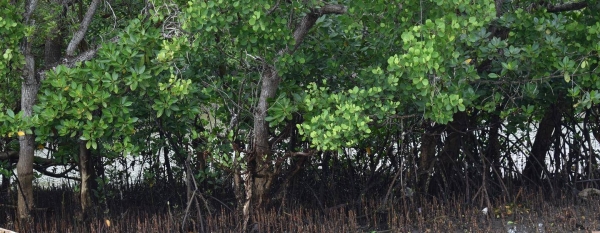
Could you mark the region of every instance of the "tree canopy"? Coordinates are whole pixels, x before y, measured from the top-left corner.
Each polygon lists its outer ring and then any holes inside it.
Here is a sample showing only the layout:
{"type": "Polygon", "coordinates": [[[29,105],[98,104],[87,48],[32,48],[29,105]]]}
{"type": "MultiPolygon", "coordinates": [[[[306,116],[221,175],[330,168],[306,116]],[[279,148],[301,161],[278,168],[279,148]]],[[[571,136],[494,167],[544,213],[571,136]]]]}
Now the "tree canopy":
{"type": "MultiPolygon", "coordinates": [[[[358,180],[359,193],[388,191],[369,185],[374,183],[400,192],[409,187],[422,194],[443,195],[464,191],[466,187],[494,195],[506,192],[508,184],[544,184],[541,179],[559,176],[565,185],[576,186],[576,182],[599,177],[596,141],[600,136],[599,125],[600,81],[597,68],[600,43],[600,4],[590,0],[571,1],[487,0],[370,1],[164,0],[149,1],[91,0],[37,2],[39,1],[0,1],[0,88],[0,154],[7,177],[18,159],[19,181],[29,188],[32,178],[22,179],[33,170],[46,175],[48,166],[76,167],[80,174],[83,210],[90,208],[103,194],[85,193],[109,183],[104,170],[120,158],[150,156],[152,170],[147,172],[150,180],[185,181],[191,201],[198,189],[208,190],[229,185],[246,224],[254,206],[267,207],[279,204],[293,181],[305,171],[317,174],[322,182],[335,174],[358,180]],[[50,151],[46,156],[34,155],[36,148],[50,151]],[[409,178],[395,184],[398,173],[409,178]],[[519,156],[526,160],[521,166],[514,161],[519,156]]],[[[31,196],[20,201],[19,210],[24,219],[34,204],[31,196]]]]}

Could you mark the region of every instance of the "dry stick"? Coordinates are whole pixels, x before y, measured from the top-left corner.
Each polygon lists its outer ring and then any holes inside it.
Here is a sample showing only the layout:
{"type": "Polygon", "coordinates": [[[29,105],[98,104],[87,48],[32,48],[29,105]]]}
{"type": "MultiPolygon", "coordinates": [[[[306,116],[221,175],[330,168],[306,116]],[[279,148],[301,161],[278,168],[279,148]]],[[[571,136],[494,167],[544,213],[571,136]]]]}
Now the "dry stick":
{"type": "MultiPolygon", "coordinates": [[[[195,192],[194,190],[195,195],[194,195],[195,197],[197,192],[197,196],[199,196],[202,200],[204,204],[206,209],[209,216],[211,216],[210,209],[207,201],[204,197],[202,193],[201,191],[200,193],[197,183],[198,182],[194,179],[191,180],[193,181],[195,188],[195,192]]],[[[197,203],[198,201],[196,200],[196,205],[200,205],[197,203]]],[[[216,200],[220,202],[219,200],[213,197],[216,200]]],[[[199,206],[197,206],[199,212],[199,206]]],[[[223,204],[222,201],[221,203],[223,204]]]]}
{"type": "Polygon", "coordinates": [[[318,197],[315,191],[309,186],[306,187],[311,191],[311,192],[317,201],[319,206],[321,210],[324,214],[326,213],[324,207],[322,203],[318,197]]]}
{"type": "MultiPolygon", "coordinates": [[[[486,167],[485,165],[487,160],[488,165],[489,163],[490,165],[490,166],[499,179],[498,179],[504,190],[504,192],[508,194],[508,190],[502,179],[502,178],[497,170],[494,166],[491,166],[492,163],[489,160],[482,152],[482,150],[478,150],[481,158],[482,158],[483,168],[484,178],[484,182],[485,184],[486,175],[485,177],[486,172],[485,171],[486,167]]],[[[478,147],[483,148],[479,142],[480,141],[475,140],[475,144],[476,143],[478,147]]],[[[488,208],[491,208],[490,200],[489,202],[489,197],[488,195],[487,202],[488,208]]]]}
{"type": "MultiPolygon", "coordinates": [[[[184,218],[182,224],[182,228],[184,228],[186,224],[188,215],[189,215],[189,210],[191,206],[193,198],[190,198],[190,200],[188,200],[188,202],[185,212],[184,218]]],[[[182,231],[185,229],[181,229],[182,231]]]]}
{"type": "MultiPolygon", "coordinates": [[[[383,202],[383,206],[387,206],[388,199],[394,186],[395,182],[398,177],[402,172],[404,161],[402,158],[400,167],[394,177],[389,187],[383,202]]],[[[400,137],[403,138],[403,119],[401,119],[400,128],[400,132],[402,132],[400,137]]],[[[401,187],[403,192],[404,192],[404,186],[402,178],[400,182],[403,187],[401,187]]],[[[398,147],[399,150],[402,148],[398,147]]]]}
{"type": "MultiPolygon", "coordinates": [[[[171,207],[169,201],[167,201],[168,212],[170,221],[168,222],[175,222],[175,220],[173,216],[171,211],[171,207]]],[[[173,230],[175,231],[174,228],[173,230]]]]}
{"type": "MultiPolygon", "coordinates": [[[[210,198],[215,200],[221,204],[230,211],[234,212],[233,211],[227,204],[226,204],[220,200],[218,199],[213,196],[207,196],[210,198]]],[[[203,197],[200,193],[201,197],[202,199],[203,197]]],[[[210,215],[210,212],[209,213],[210,215]]]]}
{"type": "MultiPolygon", "coordinates": [[[[498,177],[500,177],[500,179],[498,179],[504,190],[504,192],[508,194],[508,190],[506,186],[501,177],[497,168],[493,166],[491,166],[492,170],[497,176],[498,177]]],[[[487,157],[484,157],[484,158],[487,162],[491,164],[491,163],[487,157]]]]}
{"type": "MultiPolygon", "coordinates": [[[[594,150],[586,149],[586,154],[588,154],[588,179],[594,179],[593,169],[595,154],[594,150]]],[[[584,135],[586,143],[592,147],[591,136],[590,138],[589,132],[590,132],[587,126],[589,124],[589,120],[590,110],[586,110],[585,121],[582,131],[584,132],[584,135]]]]}
{"type": "Polygon", "coordinates": [[[383,206],[387,206],[388,199],[394,186],[396,180],[402,171],[402,169],[401,167],[395,175],[389,187],[383,202],[383,206]]]}
{"type": "MultiPolygon", "coordinates": [[[[192,203],[195,203],[200,223],[201,232],[204,232],[204,224],[201,213],[197,198],[197,195],[201,195],[200,196],[203,200],[208,211],[208,206],[206,200],[204,199],[202,195],[198,190],[198,186],[196,181],[194,177],[192,175],[191,180],[193,181],[194,187],[193,195],[192,196],[188,202],[185,213],[183,222],[185,226],[187,218],[189,214],[189,210],[191,206],[192,203]]],[[[186,163],[187,172],[191,172],[191,168],[189,164],[190,163],[186,163]]]]}
{"type": "MultiPolygon", "coordinates": [[[[542,164],[535,156],[530,156],[530,158],[532,157],[534,161],[535,162],[540,166],[542,167],[542,171],[541,172],[546,174],[547,177],[550,177],[550,174],[545,165],[545,163],[542,164]]],[[[556,194],[552,183],[550,179],[546,179],[548,183],[551,190],[552,197],[555,197],[556,194]]],[[[538,174],[539,176],[539,173],[538,174]]]]}

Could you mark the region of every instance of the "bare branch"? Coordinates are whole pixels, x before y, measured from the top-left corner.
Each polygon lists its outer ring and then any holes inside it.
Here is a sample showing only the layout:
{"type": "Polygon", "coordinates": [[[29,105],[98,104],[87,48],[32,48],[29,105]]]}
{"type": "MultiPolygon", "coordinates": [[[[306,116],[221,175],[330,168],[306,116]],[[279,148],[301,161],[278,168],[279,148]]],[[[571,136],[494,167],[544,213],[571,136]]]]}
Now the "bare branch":
{"type": "Polygon", "coordinates": [[[73,56],[75,52],[75,50],[84,37],[94,14],[100,1],[101,0],[93,0],[88,9],[82,21],[78,30],[73,37],[68,46],[66,52],[67,56],[73,56]]]}
{"type": "Polygon", "coordinates": [[[588,6],[588,3],[585,1],[581,1],[579,2],[570,2],[558,5],[550,6],[548,6],[548,12],[556,13],[561,12],[577,10],[580,10],[588,6]]]}

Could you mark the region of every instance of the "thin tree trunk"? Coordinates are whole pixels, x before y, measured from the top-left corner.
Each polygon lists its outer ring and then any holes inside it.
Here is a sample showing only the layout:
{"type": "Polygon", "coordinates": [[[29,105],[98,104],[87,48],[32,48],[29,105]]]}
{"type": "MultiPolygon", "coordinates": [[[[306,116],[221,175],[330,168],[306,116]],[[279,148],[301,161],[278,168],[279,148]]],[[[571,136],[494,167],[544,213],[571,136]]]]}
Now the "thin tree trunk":
{"type": "Polygon", "coordinates": [[[168,148],[169,147],[164,147],[163,150],[164,164],[167,176],[167,184],[171,184],[174,180],[173,173],[171,168],[169,152],[170,152],[168,148]]]}
{"type": "MultiPolygon", "coordinates": [[[[18,187],[18,208],[19,218],[23,220],[30,218],[30,212],[34,206],[33,191],[33,165],[34,159],[35,137],[31,134],[24,134],[19,136],[20,151],[19,152],[19,159],[17,165],[18,187]]],[[[21,95],[21,109],[23,118],[29,118],[32,114],[33,106],[37,97],[37,93],[39,88],[39,77],[36,76],[35,62],[34,57],[31,52],[31,42],[25,37],[22,48],[25,59],[25,63],[23,71],[23,77],[21,95]]],[[[29,25],[33,26],[30,20],[31,15],[37,6],[37,0],[26,1],[24,18],[25,20],[25,25],[29,25]]]]}
{"type": "MultiPolygon", "coordinates": [[[[484,155],[488,157],[492,164],[490,165],[494,171],[500,171],[500,142],[499,138],[500,134],[500,126],[503,124],[500,121],[500,116],[498,113],[494,113],[491,117],[491,126],[489,130],[487,147],[486,147],[484,155]]],[[[498,180],[502,179],[502,177],[494,177],[498,180]]],[[[495,172],[491,175],[496,174],[495,172]]]]}

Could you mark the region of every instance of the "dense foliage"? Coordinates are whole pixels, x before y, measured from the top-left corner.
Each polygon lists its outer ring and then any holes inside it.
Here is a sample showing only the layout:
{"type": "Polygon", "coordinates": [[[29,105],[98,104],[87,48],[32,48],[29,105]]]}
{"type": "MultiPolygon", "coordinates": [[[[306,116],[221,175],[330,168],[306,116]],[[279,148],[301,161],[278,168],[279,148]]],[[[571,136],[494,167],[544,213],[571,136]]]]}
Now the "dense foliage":
{"type": "Polygon", "coordinates": [[[37,171],[47,175],[49,166],[78,167],[84,192],[89,181],[96,200],[104,201],[110,194],[101,190],[104,185],[121,182],[127,171],[116,165],[119,161],[144,161],[148,167],[143,176],[148,185],[185,181],[190,201],[198,201],[195,193],[225,188],[235,196],[237,209],[247,218],[251,213],[249,206],[271,207],[285,202],[285,193],[299,180],[313,180],[326,190],[344,186],[339,195],[352,200],[370,192],[385,196],[405,196],[408,189],[422,195],[443,196],[458,193],[476,193],[473,198],[485,199],[487,195],[509,195],[511,186],[525,184],[577,188],[577,184],[595,185],[599,175],[596,141],[600,139],[598,55],[600,48],[600,5],[594,1],[520,1],[500,0],[470,1],[269,1],[265,0],[205,1],[96,1],[46,1],[32,11],[29,1],[18,3],[0,2],[0,88],[0,128],[2,157],[7,172],[15,162],[16,138],[35,135],[35,146],[50,152],[33,160],[37,171]],[[32,61],[40,84],[32,114],[21,113],[19,101],[21,78],[31,74],[26,69],[32,61]],[[73,56],[62,52],[72,43],[80,45],[73,56]],[[85,35],[83,42],[75,40],[81,30],[85,35]],[[84,12],[100,5],[96,12],[84,12]],[[27,61],[28,53],[36,59],[27,61]]]}

